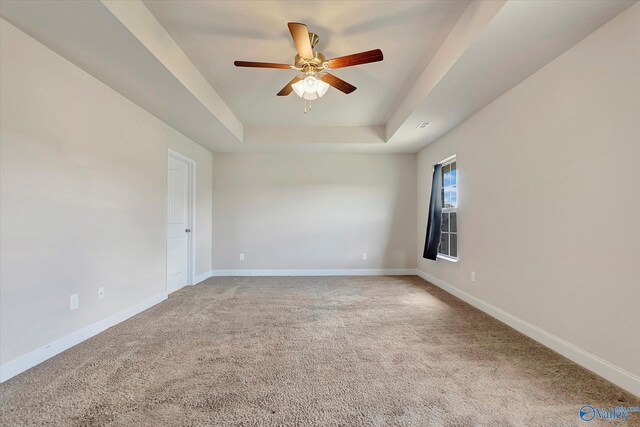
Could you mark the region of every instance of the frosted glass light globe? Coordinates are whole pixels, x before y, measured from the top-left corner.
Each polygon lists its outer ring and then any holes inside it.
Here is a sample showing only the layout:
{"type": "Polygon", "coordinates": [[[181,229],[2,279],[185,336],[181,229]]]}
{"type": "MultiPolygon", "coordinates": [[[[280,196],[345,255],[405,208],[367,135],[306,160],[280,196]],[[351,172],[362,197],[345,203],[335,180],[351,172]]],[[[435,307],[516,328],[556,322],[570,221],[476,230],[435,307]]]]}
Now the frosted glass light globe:
{"type": "Polygon", "coordinates": [[[319,97],[317,93],[318,92],[305,92],[302,97],[305,99],[310,101],[313,100],[317,99],[319,97]]]}
{"type": "Polygon", "coordinates": [[[318,92],[318,97],[322,97],[327,91],[330,85],[326,83],[323,81],[319,80],[318,83],[317,94],[318,92]]]}
{"type": "Polygon", "coordinates": [[[312,76],[311,76],[304,78],[304,88],[305,92],[310,93],[316,92],[318,88],[318,81],[319,81],[316,77],[312,76]]]}
{"type": "Polygon", "coordinates": [[[305,91],[304,82],[303,80],[300,80],[293,84],[292,83],[292,87],[297,95],[300,97],[302,97],[305,91]]]}

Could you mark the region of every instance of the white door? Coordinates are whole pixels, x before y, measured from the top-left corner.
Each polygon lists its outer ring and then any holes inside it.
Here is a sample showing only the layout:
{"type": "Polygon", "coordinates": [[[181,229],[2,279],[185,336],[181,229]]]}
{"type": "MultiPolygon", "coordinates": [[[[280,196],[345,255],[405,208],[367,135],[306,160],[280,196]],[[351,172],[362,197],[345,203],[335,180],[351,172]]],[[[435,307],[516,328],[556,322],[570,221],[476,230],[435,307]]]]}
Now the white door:
{"type": "Polygon", "coordinates": [[[170,155],[168,163],[168,193],[167,234],[168,238],[167,245],[167,291],[172,292],[190,283],[190,250],[191,222],[190,195],[191,185],[190,181],[191,169],[189,163],[176,158],[170,155]]]}

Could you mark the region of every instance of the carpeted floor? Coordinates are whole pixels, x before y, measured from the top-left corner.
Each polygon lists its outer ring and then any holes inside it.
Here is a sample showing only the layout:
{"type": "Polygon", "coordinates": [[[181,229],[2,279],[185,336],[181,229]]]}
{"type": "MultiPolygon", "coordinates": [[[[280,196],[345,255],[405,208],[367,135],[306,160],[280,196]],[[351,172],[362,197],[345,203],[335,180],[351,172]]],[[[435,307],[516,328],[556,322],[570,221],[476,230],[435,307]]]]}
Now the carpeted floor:
{"type": "MultiPolygon", "coordinates": [[[[279,278],[216,278],[176,292],[166,301],[129,320],[0,385],[0,425],[114,425],[147,426],[176,425],[355,425],[465,426],[480,425],[560,426],[585,424],[577,414],[583,404],[605,407],[640,405],[639,400],[417,277],[283,277],[279,278]]],[[[625,425],[640,425],[640,414],[631,414],[625,425]]]]}

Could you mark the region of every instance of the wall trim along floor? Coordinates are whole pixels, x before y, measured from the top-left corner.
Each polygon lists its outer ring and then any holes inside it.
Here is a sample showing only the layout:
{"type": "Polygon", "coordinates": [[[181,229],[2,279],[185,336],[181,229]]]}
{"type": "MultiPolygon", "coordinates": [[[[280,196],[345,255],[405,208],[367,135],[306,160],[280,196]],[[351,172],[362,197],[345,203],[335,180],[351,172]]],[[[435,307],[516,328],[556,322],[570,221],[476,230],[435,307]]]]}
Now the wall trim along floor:
{"type": "Polygon", "coordinates": [[[135,305],[105,318],[64,337],[0,365],[0,383],[5,381],[84,341],[115,325],[120,323],[136,315],[167,299],[167,292],[162,292],[135,305]]]}
{"type": "Polygon", "coordinates": [[[632,373],[614,365],[542,329],[519,318],[458,288],[417,268],[416,272],[418,276],[466,302],[549,348],[587,369],[635,395],[640,397],[640,377],[632,373]]]}
{"type": "Polygon", "coordinates": [[[310,269],[306,270],[302,269],[297,269],[289,270],[285,269],[247,270],[230,270],[212,270],[212,276],[221,277],[244,276],[364,276],[387,275],[416,275],[416,269],[310,269]]]}
{"type": "Polygon", "coordinates": [[[213,270],[210,270],[202,274],[196,276],[193,284],[196,285],[209,278],[213,276],[213,270]]]}

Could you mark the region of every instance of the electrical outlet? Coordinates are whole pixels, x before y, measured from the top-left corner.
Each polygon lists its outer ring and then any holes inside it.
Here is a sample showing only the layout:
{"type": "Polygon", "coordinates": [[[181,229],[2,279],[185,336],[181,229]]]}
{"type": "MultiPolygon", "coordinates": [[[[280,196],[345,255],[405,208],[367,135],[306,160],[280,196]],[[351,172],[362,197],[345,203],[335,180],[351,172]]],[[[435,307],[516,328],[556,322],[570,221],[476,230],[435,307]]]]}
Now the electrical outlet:
{"type": "Polygon", "coordinates": [[[245,255],[244,253],[240,253],[239,255],[239,259],[240,261],[244,261],[245,259],[245,255]]]}
{"type": "Polygon", "coordinates": [[[362,255],[362,260],[367,260],[367,256],[368,256],[366,252],[363,252],[362,255]]]}
{"type": "Polygon", "coordinates": [[[98,290],[98,299],[102,299],[104,296],[104,287],[99,287],[98,290]]]}
{"type": "Polygon", "coordinates": [[[475,271],[471,271],[471,280],[472,282],[476,282],[476,276],[475,271]]]}
{"type": "Polygon", "coordinates": [[[74,294],[70,296],[70,311],[72,311],[77,309],[79,304],[79,298],[78,294],[74,294]]]}

